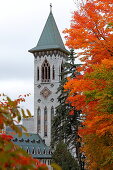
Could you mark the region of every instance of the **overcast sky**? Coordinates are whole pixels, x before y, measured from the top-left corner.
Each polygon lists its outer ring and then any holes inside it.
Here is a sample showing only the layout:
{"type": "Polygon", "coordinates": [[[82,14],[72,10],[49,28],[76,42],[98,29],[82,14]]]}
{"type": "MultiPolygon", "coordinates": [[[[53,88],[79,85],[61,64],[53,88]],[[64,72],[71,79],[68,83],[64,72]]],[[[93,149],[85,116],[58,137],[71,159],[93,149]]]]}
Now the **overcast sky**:
{"type": "Polygon", "coordinates": [[[4,93],[8,95],[12,98],[16,98],[21,94],[31,93],[31,97],[28,98],[26,102],[27,105],[22,105],[22,107],[27,107],[33,113],[33,95],[34,88],[33,83],[34,79],[33,68],[34,59],[32,54],[28,53],[28,50],[36,46],[37,43],[42,31],[50,11],[50,7],[49,6],[51,2],[53,6],[52,11],[58,27],[62,37],[65,36],[61,33],[65,28],[69,28],[71,19],[72,13],[76,8],[73,0],[0,0],[0,60],[0,93],[4,93]]]}

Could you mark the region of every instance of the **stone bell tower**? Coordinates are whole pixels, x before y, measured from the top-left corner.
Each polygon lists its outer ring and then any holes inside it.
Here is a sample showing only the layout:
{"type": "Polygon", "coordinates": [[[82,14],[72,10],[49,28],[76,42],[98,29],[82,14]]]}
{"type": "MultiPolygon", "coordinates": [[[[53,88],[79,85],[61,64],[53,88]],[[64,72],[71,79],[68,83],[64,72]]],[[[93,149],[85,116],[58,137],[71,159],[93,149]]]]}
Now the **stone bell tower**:
{"type": "Polygon", "coordinates": [[[51,141],[51,126],[52,120],[55,114],[55,109],[58,104],[57,97],[59,96],[56,93],[58,86],[59,86],[60,76],[59,76],[62,70],[62,64],[65,60],[69,53],[65,48],[59,32],[51,10],[50,9],[50,13],[46,22],[46,23],[36,47],[33,48],[29,50],[34,56],[34,133],[39,133],[39,135],[43,138],[41,139],[45,139],[45,143],[49,146],[51,141]]]}

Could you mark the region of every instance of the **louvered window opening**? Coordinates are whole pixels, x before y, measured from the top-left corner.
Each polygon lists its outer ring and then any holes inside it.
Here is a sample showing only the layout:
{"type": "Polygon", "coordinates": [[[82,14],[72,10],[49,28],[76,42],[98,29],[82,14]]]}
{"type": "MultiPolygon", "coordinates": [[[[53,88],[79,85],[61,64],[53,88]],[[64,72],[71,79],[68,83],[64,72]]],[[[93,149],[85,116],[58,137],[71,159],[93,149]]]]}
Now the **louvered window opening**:
{"type": "Polygon", "coordinates": [[[46,59],[42,65],[42,82],[50,82],[50,65],[46,59]]]}

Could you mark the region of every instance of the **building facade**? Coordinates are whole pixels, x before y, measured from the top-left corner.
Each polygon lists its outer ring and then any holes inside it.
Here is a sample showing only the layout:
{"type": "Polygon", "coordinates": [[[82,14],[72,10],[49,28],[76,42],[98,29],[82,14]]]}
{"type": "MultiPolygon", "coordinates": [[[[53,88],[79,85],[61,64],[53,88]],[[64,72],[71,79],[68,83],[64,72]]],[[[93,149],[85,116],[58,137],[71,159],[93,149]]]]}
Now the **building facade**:
{"type": "Polygon", "coordinates": [[[59,32],[55,21],[51,10],[47,20],[44,28],[41,35],[36,47],[33,48],[28,51],[34,55],[34,118],[31,119],[33,120],[23,120],[23,124],[25,125],[29,132],[37,133],[38,133],[48,146],[50,146],[51,140],[51,127],[53,118],[55,114],[55,109],[58,104],[57,98],[59,94],[56,93],[59,86],[59,82],[61,78],[60,73],[61,75],[62,69],[63,71],[62,65],[65,61],[66,57],[68,56],[69,52],[66,50],[59,32]],[[30,128],[30,124],[29,121],[32,122],[32,132],[31,132],[30,128]]]}
{"type": "MultiPolygon", "coordinates": [[[[15,133],[11,128],[7,126],[6,129],[6,133],[9,135],[13,136],[13,139],[12,140],[14,144],[19,146],[20,147],[33,157],[35,159],[37,159],[41,162],[47,165],[50,170],[52,169],[50,165],[51,163],[51,151],[50,147],[49,147],[46,145],[44,140],[42,140],[42,138],[38,135],[40,134],[29,133],[28,137],[27,135],[23,133],[22,136],[17,136],[19,135],[15,133]]],[[[20,130],[21,132],[22,130],[21,126],[17,126],[20,130]]]]}

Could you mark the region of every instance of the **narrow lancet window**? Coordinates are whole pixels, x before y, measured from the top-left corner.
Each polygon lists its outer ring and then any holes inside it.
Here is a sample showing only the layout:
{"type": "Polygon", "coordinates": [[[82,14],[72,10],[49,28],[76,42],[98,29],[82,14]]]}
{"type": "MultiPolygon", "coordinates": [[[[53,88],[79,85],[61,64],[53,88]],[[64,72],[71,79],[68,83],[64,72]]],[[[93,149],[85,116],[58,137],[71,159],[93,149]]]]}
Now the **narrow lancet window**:
{"type": "Polygon", "coordinates": [[[52,73],[53,75],[52,76],[54,81],[55,77],[55,69],[53,64],[52,73]]]}
{"type": "Polygon", "coordinates": [[[40,107],[38,107],[37,112],[37,132],[40,133],[41,127],[41,111],[40,107]]]}
{"type": "Polygon", "coordinates": [[[52,105],[51,110],[51,123],[53,121],[54,117],[54,107],[52,105]]]}
{"type": "Polygon", "coordinates": [[[39,67],[37,67],[37,81],[39,81],[39,67]]]}
{"type": "Polygon", "coordinates": [[[61,81],[64,77],[63,74],[64,70],[63,63],[62,61],[61,68],[61,81]]]}
{"type": "Polygon", "coordinates": [[[41,79],[42,77],[42,82],[50,82],[50,65],[47,60],[46,58],[44,62],[43,62],[41,70],[42,70],[42,76],[41,79]]]}
{"type": "Polygon", "coordinates": [[[45,107],[44,110],[44,136],[47,137],[47,107],[45,107]]]}

